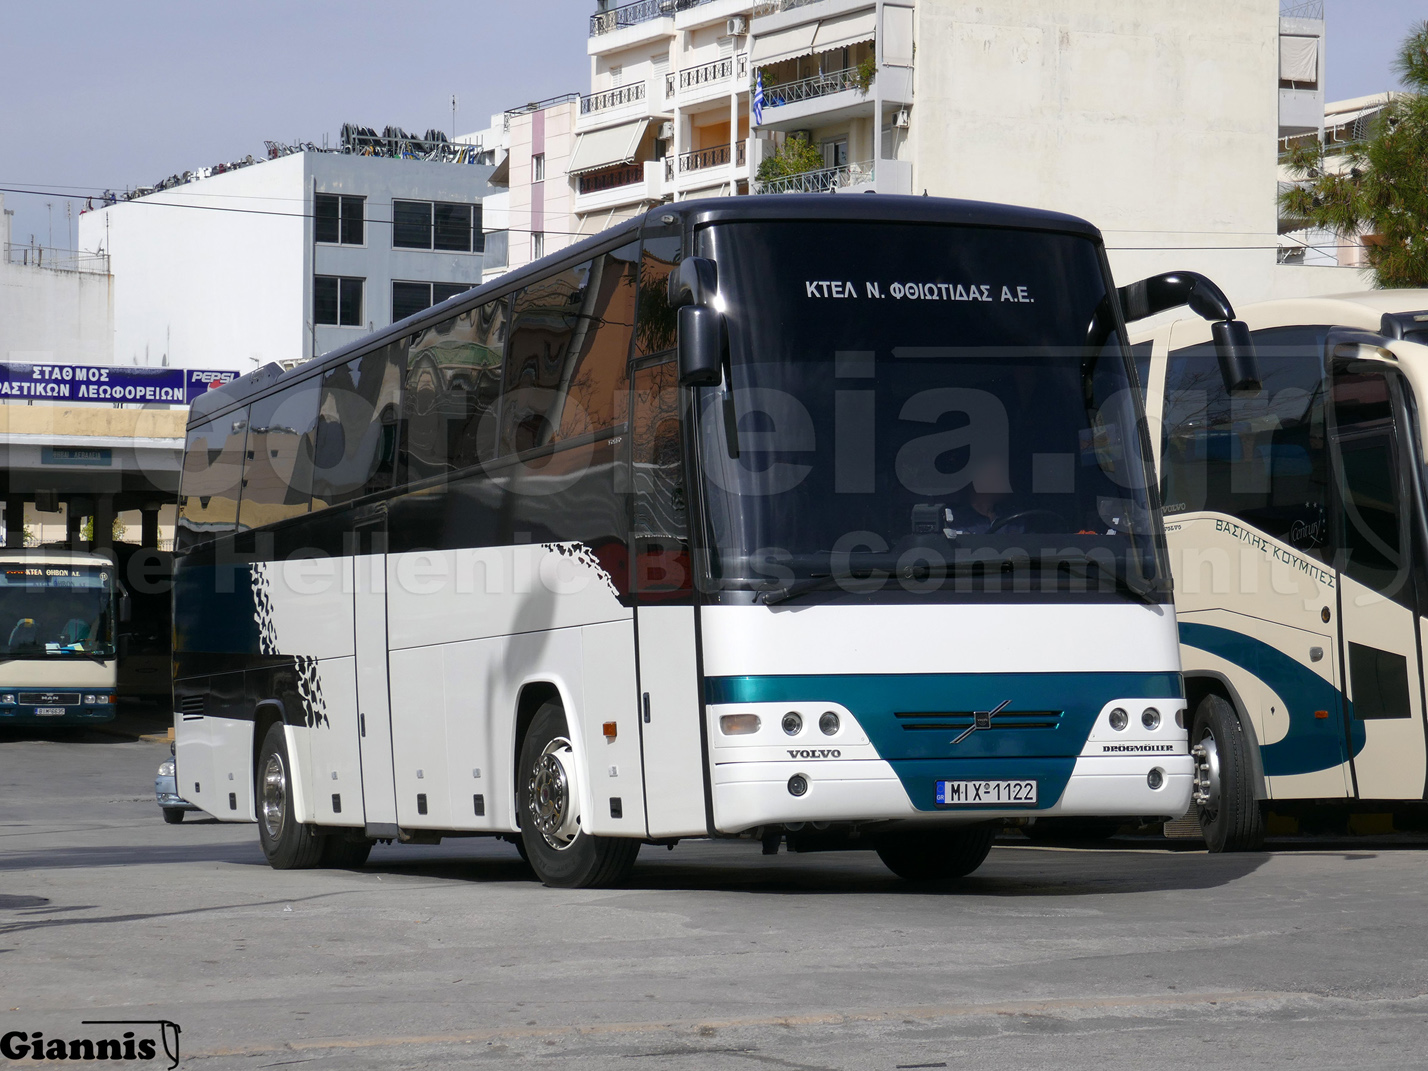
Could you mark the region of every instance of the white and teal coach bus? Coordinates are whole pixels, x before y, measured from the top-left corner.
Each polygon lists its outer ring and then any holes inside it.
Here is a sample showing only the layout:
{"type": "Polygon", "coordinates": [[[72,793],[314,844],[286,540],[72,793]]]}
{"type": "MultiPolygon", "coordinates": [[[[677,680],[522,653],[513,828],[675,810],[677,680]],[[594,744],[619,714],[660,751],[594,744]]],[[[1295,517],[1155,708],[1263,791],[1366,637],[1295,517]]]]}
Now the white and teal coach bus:
{"type": "Polygon", "coordinates": [[[175,567],[177,784],[184,797],[223,820],[254,822],[273,866],[360,865],[375,840],[431,843],[445,836],[494,835],[514,841],[549,885],[594,885],[627,877],[641,844],[738,835],[797,850],[869,847],[903,877],[955,877],[977,868],[1004,821],[1076,816],[1177,817],[1188,809],[1192,785],[1174,609],[1142,403],[1101,239],[1089,223],[1063,215],[922,197],[737,197],[664,206],[298,368],[258,370],[195,403],[188,428],[175,567]]]}
{"type": "Polygon", "coordinates": [[[1428,508],[1424,485],[1424,426],[1420,398],[1428,397],[1428,290],[1392,290],[1249,305],[1241,310],[1257,357],[1236,381],[1223,375],[1209,324],[1177,319],[1140,335],[1134,347],[1156,440],[1197,771],[1196,800],[1201,827],[1212,850],[1252,850],[1262,844],[1270,812],[1312,828],[1353,812],[1396,813],[1422,823],[1428,786],[1428,738],[1425,734],[1424,618],[1428,613],[1428,508]]]}

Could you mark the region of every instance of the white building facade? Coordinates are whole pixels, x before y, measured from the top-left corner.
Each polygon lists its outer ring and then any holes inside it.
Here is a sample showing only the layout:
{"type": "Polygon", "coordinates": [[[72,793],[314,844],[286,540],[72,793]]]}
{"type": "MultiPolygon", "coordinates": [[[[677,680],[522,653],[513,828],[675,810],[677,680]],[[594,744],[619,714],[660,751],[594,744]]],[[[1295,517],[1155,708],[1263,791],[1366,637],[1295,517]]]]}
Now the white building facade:
{"type": "Polygon", "coordinates": [[[302,151],[103,207],[80,216],[80,248],[107,255],[113,271],[114,361],[121,364],[224,367],[245,371],[271,361],[290,365],[338,347],[481,282],[484,247],[482,208],[491,166],[312,151],[302,151]]]}

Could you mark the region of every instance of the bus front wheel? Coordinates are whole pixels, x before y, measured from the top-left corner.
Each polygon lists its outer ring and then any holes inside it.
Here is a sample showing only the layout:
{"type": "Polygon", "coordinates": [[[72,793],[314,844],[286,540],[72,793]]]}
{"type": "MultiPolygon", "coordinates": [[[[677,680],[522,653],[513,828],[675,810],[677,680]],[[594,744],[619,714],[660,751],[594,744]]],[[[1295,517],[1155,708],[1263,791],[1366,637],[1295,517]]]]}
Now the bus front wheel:
{"type": "Polygon", "coordinates": [[[883,863],[898,876],[907,880],[942,880],[963,877],[975,871],[986,859],[997,831],[996,826],[983,825],[951,830],[920,830],[885,834],[877,838],[876,851],[883,863]]]}
{"type": "Polygon", "coordinates": [[[570,740],[564,711],[559,704],[547,702],[536,712],[522,744],[518,768],[519,810],[522,842],[530,864],[544,885],[563,888],[602,887],[620,883],[629,877],[641,844],[635,839],[598,837],[583,831],[580,810],[579,771],[570,740]]]}
{"type": "Polygon", "coordinates": [[[292,770],[282,723],[278,722],[269,727],[259,753],[257,771],[257,814],[261,847],[271,866],[276,869],[304,869],[317,866],[322,856],[323,839],[313,828],[297,821],[293,808],[292,770]]]}
{"type": "Polygon", "coordinates": [[[1233,707],[1221,696],[1210,694],[1197,705],[1193,721],[1190,741],[1196,763],[1196,799],[1200,824],[1210,852],[1258,851],[1262,846],[1265,834],[1263,810],[1254,793],[1251,744],[1233,707]]]}

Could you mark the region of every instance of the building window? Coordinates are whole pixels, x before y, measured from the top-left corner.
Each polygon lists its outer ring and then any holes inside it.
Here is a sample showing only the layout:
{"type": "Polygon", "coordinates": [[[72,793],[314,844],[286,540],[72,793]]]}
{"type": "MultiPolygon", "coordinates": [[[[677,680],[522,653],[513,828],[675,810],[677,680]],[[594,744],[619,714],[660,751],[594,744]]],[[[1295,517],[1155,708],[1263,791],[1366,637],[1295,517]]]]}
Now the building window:
{"type": "Polygon", "coordinates": [[[545,177],[545,153],[533,154],[532,161],[532,182],[537,182],[544,181],[545,177]]]}
{"type": "Polygon", "coordinates": [[[362,245],[365,241],[364,229],[365,197],[329,194],[315,194],[314,210],[316,241],[320,243],[362,245]]]}
{"type": "Polygon", "coordinates": [[[479,205],[403,200],[393,200],[393,248],[464,252],[481,252],[483,247],[481,233],[481,209],[479,205]]]}
{"type": "Polygon", "coordinates": [[[331,276],[315,276],[313,294],[313,320],[315,324],[359,327],[363,326],[363,279],[331,276]]]}
{"type": "Polygon", "coordinates": [[[394,323],[447,300],[470,289],[473,284],[394,281],[392,285],[392,309],[391,318],[394,323]]]}
{"type": "Polygon", "coordinates": [[[545,236],[543,232],[532,232],[531,237],[531,242],[532,260],[538,259],[544,256],[545,236]]]}

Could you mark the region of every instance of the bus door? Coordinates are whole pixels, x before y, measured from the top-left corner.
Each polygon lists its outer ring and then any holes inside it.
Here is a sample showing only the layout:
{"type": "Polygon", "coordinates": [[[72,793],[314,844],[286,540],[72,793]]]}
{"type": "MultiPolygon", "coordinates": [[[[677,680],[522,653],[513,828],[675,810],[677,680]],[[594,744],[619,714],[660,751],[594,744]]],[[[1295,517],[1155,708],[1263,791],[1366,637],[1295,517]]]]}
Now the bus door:
{"type": "Polygon", "coordinates": [[[354,637],[363,800],[368,831],[383,836],[396,836],[397,821],[388,676],[388,644],[386,579],[387,510],[384,503],[363,512],[353,525],[354,601],[354,637]]]}
{"type": "MultiPolygon", "coordinates": [[[[1425,744],[1418,595],[1413,562],[1424,552],[1414,546],[1414,499],[1402,380],[1379,362],[1337,360],[1331,365],[1329,431],[1336,490],[1339,643],[1346,738],[1359,799],[1422,799],[1428,760],[1425,744]]],[[[1329,353],[1346,349],[1329,337],[1329,353]]]]}
{"type": "Polygon", "coordinates": [[[655,838],[706,834],[705,785],[692,561],[690,556],[677,370],[671,355],[636,366],[632,371],[631,440],[632,517],[629,552],[631,587],[634,593],[639,687],[639,711],[648,835],[655,838]]]}

